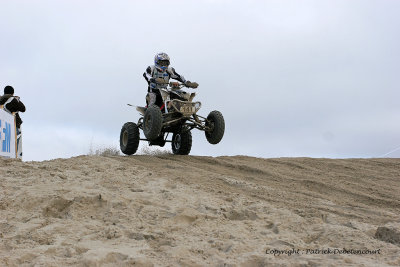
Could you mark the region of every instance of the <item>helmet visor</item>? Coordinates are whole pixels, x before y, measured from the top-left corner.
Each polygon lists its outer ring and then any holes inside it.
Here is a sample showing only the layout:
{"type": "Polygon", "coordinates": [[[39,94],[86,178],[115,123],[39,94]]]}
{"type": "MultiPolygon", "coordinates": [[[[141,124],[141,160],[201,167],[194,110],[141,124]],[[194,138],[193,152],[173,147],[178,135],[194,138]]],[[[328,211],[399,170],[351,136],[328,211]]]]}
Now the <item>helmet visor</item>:
{"type": "Polygon", "coordinates": [[[170,63],[169,60],[159,60],[158,63],[158,65],[163,66],[169,66],[170,63]]]}

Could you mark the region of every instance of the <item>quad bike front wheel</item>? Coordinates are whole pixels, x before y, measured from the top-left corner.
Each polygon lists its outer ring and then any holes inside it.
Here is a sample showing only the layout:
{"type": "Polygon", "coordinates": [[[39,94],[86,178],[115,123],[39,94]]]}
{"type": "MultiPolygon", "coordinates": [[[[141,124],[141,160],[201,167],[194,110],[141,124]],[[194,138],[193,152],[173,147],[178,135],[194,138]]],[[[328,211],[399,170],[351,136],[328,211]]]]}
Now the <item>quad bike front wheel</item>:
{"type": "Polygon", "coordinates": [[[159,107],[155,105],[152,105],[146,109],[143,120],[143,130],[144,134],[148,140],[155,140],[160,135],[163,121],[162,114],[159,107]]]}
{"type": "Polygon", "coordinates": [[[171,142],[173,154],[180,155],[188,155],[190,152],[192,145],[192,136],[190,131],[188,131],[184,132],[174,133],[172,137],[172,142],[171,142]]]}
{"type": "Polygon", "coordinates": [[[225,124],[224,119],[220,111],[212,111],[208,116],[206,122],[206,126],[211,130],[205,131],[205,135],[207,139],[210,144],[218,144],[222,139],[224,135],[225,128],[225,124]]]}
{"type": "Polygon", "coordinates": [[[135,153],[137,151],[139,143],[140,137],[139,129],[135,123],[131,122],[126,122],[123,126],[121,130],[120,137],[120,148],[123,153],[127,155],[131,155],[135,153]]]}

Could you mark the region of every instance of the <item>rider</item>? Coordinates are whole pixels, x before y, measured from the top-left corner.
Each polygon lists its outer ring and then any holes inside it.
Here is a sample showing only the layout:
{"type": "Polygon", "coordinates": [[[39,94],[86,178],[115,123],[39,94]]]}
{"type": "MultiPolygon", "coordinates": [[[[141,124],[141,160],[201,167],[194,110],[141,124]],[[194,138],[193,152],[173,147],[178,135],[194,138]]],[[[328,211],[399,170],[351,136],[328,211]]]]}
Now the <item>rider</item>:
{"type": "Polygon", "coordinates": [[[186,80],[183,76],[178,74],[173,67],[170,67],[170,58],[166,53],[160,52],[155,55],[154,60],[155,65],[148,66],[146,70],[147,71],[142,74],[148,83],[148,93],[146,97],[146,102],[148,106],[155,104],[162,107],[162,101],[161,94],[159,89],[167,87],[170,78],[180,81],[186,85],[191,84],[191,82],[186,80]]]}
{"type": "Polygon", "coordinates": [[[19,115],[19,112],[25,112],[26,110],[25,106],[22,102],[18,96],[14,96],[14,88],[11,86],[6,86],[4,89],[4,95],[0,97],[0,105],[3,105],[3,109],[11,113],[15,112],[16,124],[17,131],[20,132],[20,128],[22,123],[22,121],[19,115]]]}

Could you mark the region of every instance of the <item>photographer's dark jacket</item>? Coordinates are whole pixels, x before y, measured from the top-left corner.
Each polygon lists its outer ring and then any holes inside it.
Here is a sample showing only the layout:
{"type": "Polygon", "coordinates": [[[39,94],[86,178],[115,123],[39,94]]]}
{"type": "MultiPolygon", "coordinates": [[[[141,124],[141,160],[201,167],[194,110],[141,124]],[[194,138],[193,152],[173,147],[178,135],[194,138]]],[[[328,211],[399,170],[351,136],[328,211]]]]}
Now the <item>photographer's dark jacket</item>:
{"type": "Polygon", "coordinates": [[[19,99],[19,98],[9,94],[6,94],[0,97],[0,105],[4,105],[4,110],[11,112],[16,112],[16,124],[17,128],[20,128],[20,126],[22,123],[22,121],[18,113],[19,112],[25,112],[26,110],[25,106],[19,99]]]}

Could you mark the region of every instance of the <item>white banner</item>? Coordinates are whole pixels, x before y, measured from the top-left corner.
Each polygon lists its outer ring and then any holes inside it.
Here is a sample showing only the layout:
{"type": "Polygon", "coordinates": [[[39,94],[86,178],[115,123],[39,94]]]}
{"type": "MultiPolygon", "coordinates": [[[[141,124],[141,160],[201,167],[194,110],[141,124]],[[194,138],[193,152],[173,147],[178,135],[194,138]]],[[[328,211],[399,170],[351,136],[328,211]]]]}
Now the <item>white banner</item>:
{"type": "Polygon", "coordinates": [[[0,109],[0,156],[10,158],[16,158],[16,137],[15,118],[13,115],[7,112],[2,109],[0,109]]]}

